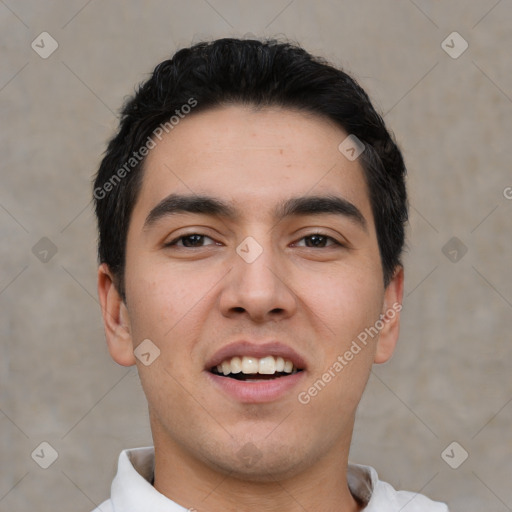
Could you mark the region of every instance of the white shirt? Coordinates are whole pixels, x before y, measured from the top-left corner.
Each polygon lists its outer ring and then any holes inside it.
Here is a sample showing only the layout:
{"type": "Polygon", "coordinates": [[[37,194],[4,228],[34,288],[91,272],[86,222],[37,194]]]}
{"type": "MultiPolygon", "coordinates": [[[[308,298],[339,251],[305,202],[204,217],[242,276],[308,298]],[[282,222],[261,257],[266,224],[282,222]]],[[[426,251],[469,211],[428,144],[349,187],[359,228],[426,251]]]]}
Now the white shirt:
{"type": "MultiPolygon", "coordinates": [[[[144,447],[122,451],[119,457],[118,470],[111,487],[111,497],[92,512],[186,512],[193,509],[184,508],[157,491],[152,485],[154,466],[154,447],[144,447]]],[[[348,487],[354,497],[367,504],[363,512],[449,512],[445,504],[432,501],[420,494],[404,491],[395,491],[391,485],[379,480],[376,471],[371,467],[353,464],[349,464],[347,474],[348,487]]]]}

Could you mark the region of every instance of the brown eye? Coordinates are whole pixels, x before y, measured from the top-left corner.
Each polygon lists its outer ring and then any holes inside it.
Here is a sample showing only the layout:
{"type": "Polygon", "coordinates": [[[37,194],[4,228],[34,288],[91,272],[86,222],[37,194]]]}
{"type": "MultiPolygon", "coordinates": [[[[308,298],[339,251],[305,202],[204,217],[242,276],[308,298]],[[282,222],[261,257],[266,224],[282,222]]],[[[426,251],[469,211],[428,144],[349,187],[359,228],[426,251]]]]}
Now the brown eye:
{"type": "Polygon", "coordinates": [[[165,245],[168,246],[174,246],[190,248],[200,247],[204,247],[206,245],[211,245],[216,243],[210,238],[204,235],[198,234],[188,234],[180,237],[165,245]],[[209,244],[204,242],[209,241],[209,244]]]}
{"type": "Polygon", "coordinates": [[[312,236],[305,237],[306,241],[306,246],[309,247],[325,247],[328,241],[328,237],[327,237],[320,235],[310,235],[312,236]]]}
{"type": "Polygon", "coordinates": [[[203,235],[199,235],[195,234],[193,235],[189,235],[182,238],[182,242],[185,247],[193,247],[202,246],[205,238],[203,235]]]}
{"type": "Polygon", "coordinates": [[[304,237],[301,239],[299,241],[296,245],[310,248],[323,248],[335,245],[342,245],[331,237],[326,235],[320,234],[313,234],[304,237]]]}

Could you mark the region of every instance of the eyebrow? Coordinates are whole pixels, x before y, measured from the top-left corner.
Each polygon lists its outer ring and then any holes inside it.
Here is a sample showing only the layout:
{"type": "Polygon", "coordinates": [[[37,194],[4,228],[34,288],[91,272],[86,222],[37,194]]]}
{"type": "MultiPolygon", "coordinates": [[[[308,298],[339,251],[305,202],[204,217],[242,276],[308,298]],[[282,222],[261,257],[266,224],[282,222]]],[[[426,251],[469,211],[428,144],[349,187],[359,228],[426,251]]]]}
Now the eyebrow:
{"type": "Polygon", "coordinates": [[[276,217],[280,220],[286,217],[293,216],[303,216],[312,215],[331,214],[340,215],[353,221],[367,232],[367,223],[365,218],[359,209],[354,204],[343,198],[329,195],[330,196],[303,196],[286,200],[276,211],[276,217]]]}
{"type": "MultiPolygon", "coordinates": [[[[326,196],[304,196],[291,198],[278,205],[274,212],[274,217],[279,221],[287,217],[298,216],[334,214],[343,216],[354,222],[367,232],[367,221],[361,212],[354,204],[343,198],[337,196],[330,195],[326,196]]],[[[185,195],[171,194],[158,203],[150,212],[145,220],[143,229],[147,230],[158,221],[165,217],[183,213],[204,214],[234,220],[240,216],[235,208],[223,201],[209,196],[201,195],[185,195]]]]}
{"type": "Polygon", "coordinates": [[[233,219],[237,217],[235,209],[222,201],[208,196],[198,195],[183,195],[171,194],[165,198],[152,209],[146,218],[144,224],[144,230],[149,229],[151,226],[164,217],[182,213],[189,213],[202,214],[233,219]]]}

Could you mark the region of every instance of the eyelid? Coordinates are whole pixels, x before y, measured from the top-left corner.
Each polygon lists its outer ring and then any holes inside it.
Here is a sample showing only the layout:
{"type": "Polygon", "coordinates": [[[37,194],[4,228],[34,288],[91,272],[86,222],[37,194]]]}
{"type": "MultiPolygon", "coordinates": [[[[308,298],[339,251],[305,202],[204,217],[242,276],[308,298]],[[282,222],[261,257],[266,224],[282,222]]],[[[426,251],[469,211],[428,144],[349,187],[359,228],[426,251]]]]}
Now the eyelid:
{"type": "MultiPolygon", "coordinates": [[[[168,242],[164,242],[162,247],[182,247],[188,249],[191,247],[184,247],[184,245],[177,245],[178,242],[184,238],[195,235],[203,237],[205,239],[210,239],[213,243],[199,246],[195,248],[203,248],[207,246],[220,245],[224,244],[212,236],[205,234],[204,230],[192,229],[189,232],[181,233],[177,236],[175,236],[168,242]]],[[[335,236],[319,228],[317,228],[312,231],[305,233],[298,238],[295,238],[291,245],[297,246],[298,242],[312,236],[320,236],[325,238],[332,243],[324,248],[336,246],[341,247],[348,247],[349,245],[347,241],[341,236],[338,238],[343,238],[342,242],[335,236]]],[[[315,247],[305,247],[309,249],[315,249],[315,247]]]]}
{"type": "Polygon", "coordinates": [[[209,239],[214,243],[212,243],[197,247],[200,248],[205,247],[211,245],[221,245],[221,243],[213,237],[206,234],[198,230],[194,230],[196,231],[191,231],[186,233],[182,233],[177,236],[172,237],[170,241],[163,243],[163,247],[169,247],[174,246],[188,248],[181,245],[177,245],[177,243],[184,238],[196,235],[203,237],[205,239],[209,239]]]}
{"type": "Polygon", "coordinates": [[[298,229],[294,238],[294,244],[302,240],[311,236],[321,236],[327,238],[333,242],[333,245],[344,247],[349,247],[350,245],[349,241],[343,236],[338,232],[333,233],[332,230],[314,226],[315,227],[304,228],[298,229]]]}
{"type": "MultiPolygon", "coordinates": [[[[329,235],[325,233],[320,232],[316,232],[314,233],[310,233],[303,236],[296,240],[296,242],[293,242],[293,245],[297,246],[298,242],[302,241],[303,240],[312,236],[320,236],[326,238],[332,244],[325,246],[327,247],[321,247],[321,249],[324,249],[328,247],[338,246],[339,247],[343,247],[346,245],[332,236],[329,235]]],[[[310,249],[315,249],[315,247],[307,247],[304,245],[305,246],[300,246],[310,249]]]]}

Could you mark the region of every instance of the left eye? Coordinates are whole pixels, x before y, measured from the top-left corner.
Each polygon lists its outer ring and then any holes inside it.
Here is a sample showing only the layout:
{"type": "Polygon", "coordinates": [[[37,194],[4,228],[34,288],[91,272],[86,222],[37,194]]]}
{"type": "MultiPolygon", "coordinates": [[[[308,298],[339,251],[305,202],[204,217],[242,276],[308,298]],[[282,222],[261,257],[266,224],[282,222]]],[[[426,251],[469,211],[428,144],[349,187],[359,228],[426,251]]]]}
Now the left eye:
{"type": "Polygon", "coordinates": [[[310,248],[322,248],[326,247],[330,245],[342,245],[331,237],[326,235],[318,234],[312,234],[302,238],[294,245],[303,246],[310,248]],[[306,241],[303,244],[302,241],[306,241]]]}
{"type": "Polygon", "coordinates": [[[188,234],[180,237],[167,244],[167,246],[190,247],[202,247],[206,245],[211,245],[217,243],[212,239],[204,235],[198,234],[188,234]],[[208,241],[211,243],[204,243],[208,241]]]}

